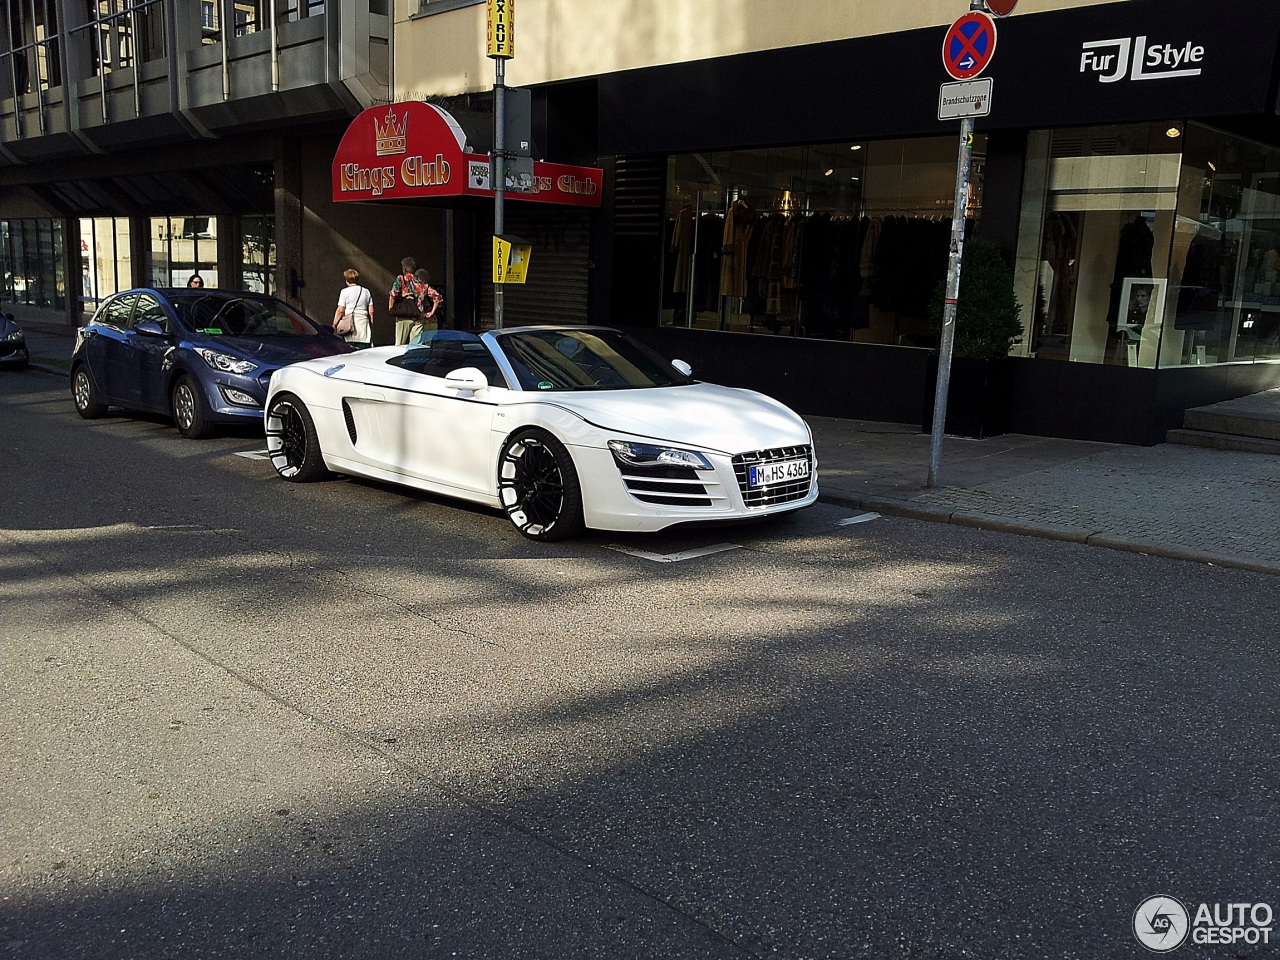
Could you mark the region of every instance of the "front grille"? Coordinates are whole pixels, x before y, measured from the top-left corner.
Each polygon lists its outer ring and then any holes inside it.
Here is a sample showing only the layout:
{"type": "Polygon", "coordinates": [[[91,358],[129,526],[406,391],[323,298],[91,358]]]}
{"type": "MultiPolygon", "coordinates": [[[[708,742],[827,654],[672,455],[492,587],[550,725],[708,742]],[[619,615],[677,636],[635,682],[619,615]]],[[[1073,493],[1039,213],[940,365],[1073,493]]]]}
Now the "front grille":
{"type": "Polygon", "coordinates": [[[810,492],[814,471],[814,465],[811,447],[806,445],[761,450],[735,456],[732,462],[740,491],[747,506],[769,506],[803,500],[810,492]],[[766,486],[753,487],[749,486],[750,466],[805,458],[809,464],[809,476],[803,479],[783,482],[766,486]]]}
{"type": "Polygon", "coordinates": [[[711,472],[705,481],[694,468],[669,466],[648,468],[639,468],[622,464],[615,459],[625,486],[631,496],[643,503],[668,506],[711,506],[715,500],[725,500],[719,484],[711,472]]]}

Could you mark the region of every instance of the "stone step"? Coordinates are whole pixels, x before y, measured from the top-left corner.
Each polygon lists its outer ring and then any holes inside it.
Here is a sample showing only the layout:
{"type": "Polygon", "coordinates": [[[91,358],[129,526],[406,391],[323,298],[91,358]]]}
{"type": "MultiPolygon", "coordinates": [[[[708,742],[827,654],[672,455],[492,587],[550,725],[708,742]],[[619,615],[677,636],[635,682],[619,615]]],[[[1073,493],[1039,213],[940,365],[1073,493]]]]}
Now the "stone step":
{"type": "Polygon", "coordinates": [[[1280,440],[1280,419],[1268,417],[1253,416],[1237,412],[1230,412],[1212,407],[1205,407],[1187,410],[1184,415],[1183,428],[1188,430],[1236,435],[1247,437],[1274,440],[1280,440]]]}
{"type": "Polygon", "coordinates": [[[1166,442],[1225,450],[1280,455],[1280,440],[1213,431],[1188,429],[1170,430],[1166,436],[1166,442]]]}

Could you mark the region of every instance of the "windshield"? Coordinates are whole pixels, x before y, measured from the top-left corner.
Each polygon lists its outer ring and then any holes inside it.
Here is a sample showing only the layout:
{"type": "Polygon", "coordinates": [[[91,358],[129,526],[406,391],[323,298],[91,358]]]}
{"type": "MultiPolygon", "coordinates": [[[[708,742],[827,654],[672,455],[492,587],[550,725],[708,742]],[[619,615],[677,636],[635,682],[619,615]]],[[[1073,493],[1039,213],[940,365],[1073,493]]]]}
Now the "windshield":
{"type": "Polygon", "coordinates": [[[694,383],[655,352],[619,332],[610,330],[561,328],[513,332],[499,335],[498,342],[511,364],[522,389],[530,391],[647,388],[694,383]]]}
{"type": "Polygon", "coordinates": [[[178,317],[185,326],[199,333],[212,336],[281,336],[286,337],[319,335],[320,331],[310,320],[284,302],[267,298],[228,295],[224,293],[205,293],[193,290],[190,294],[176,293],[169,297],[178,317]]]}

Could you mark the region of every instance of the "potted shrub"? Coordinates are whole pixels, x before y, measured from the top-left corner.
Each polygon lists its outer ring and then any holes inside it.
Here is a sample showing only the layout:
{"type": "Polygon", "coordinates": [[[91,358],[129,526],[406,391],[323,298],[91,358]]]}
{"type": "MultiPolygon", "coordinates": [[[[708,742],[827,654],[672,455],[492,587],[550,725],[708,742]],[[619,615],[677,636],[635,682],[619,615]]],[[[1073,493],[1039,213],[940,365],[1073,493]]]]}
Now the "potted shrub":
{"type": "MultiPolygon", "coordinates": [[[[1022,337],[1021,307],[1015,295],[1013,272],[1002,257],[997,242],[976,237],[965,243],[962,265],[948,397],[946,433],[980,437],[1000,434],[1008,429],[1013,369],[1008,350],[1022,337]]],[[[931,330],[940,336],[945,296],[945,280],[938,286],[930,307],[931,330]]],[[[936,377],[936,356],[924,413],[924,431],[931,431],[936,377]]]]}

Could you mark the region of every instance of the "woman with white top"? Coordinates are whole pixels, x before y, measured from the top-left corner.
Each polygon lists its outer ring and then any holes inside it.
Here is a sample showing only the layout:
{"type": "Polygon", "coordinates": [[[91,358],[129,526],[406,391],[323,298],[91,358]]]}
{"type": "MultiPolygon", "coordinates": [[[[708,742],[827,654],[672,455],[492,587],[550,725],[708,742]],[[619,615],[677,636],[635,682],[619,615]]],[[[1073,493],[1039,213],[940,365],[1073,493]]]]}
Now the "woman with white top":
{"type": "Polygon", "coordinates": [[[350,345],[358,349],[370,347],[372,343],[372,328],[374,313],[372,297],[368,289],[358,284],[359,272],[353,268],[348,268],[343,275],[346,285],[340,294],[333,322],[336,331],[344,317],[351,317],[352,329],[348,332],[340,334],[350,345]]]}

